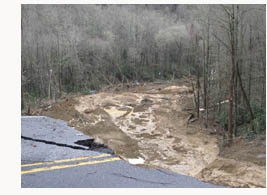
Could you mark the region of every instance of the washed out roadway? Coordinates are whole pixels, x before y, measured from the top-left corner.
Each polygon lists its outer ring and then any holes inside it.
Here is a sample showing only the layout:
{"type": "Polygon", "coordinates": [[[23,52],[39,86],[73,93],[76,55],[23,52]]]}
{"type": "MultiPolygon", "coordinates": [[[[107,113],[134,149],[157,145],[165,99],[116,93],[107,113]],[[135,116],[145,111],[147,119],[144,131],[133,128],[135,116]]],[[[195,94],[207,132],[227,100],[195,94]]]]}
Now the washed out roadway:
{"type": "Polygon", "coordinates": [[[73,128],[68,126],[64,121],[56,120],[48,117],[32,116],[21,116],[21,187],[24,188],[129,188],[180,188],[184,187],[189,188],[207,188],[220,187],[210,184],[204,183],[192,177],[181,175],[167,171],[152,169],[146,169],[131,165],[114,155],[112,150],[103,145],[95,143],[93,138],[82,134],[73,128]]]}

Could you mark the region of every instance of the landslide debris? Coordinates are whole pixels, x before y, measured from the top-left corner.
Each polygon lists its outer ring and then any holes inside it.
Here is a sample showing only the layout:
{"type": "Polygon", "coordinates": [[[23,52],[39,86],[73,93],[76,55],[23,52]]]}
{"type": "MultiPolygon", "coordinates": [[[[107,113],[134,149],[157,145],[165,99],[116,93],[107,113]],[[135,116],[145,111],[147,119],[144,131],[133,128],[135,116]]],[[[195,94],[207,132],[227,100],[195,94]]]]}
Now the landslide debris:
{"type": "Polygon", "coordinates": [[[215,125],[209,125],[212,127],[206,130],[201,120],[190,120],[193,122],[188,124],[188,119],[192,117],[193,103],[193,96],[190,81],[185,79],[172,82],[152,83],[146,83],[143,85],[122,86],[124,85],[106,88],[99,93],[89,95],[85,95],[65,97],[56,103],[52,104],[49,109],[40,109],[35,114],[44,115],[68,121],[69,125],[73,126],[85,134],[92,136],[99,142],[107,145],[119,156],[130,163],[137,164],[144,167],[149,167],[161,169],[167,169],[180,174],[189,175],[210,183],[235,187],[266,187],[266,177],[265,166],[266,158],[257,158],[258,155],[266,154],[265,147],[265,140],[257,145],[257,150],[252,143],[247,146],[245,142],[235,141],[232,148],[222,148],[220,144],[220,128],[215,125]]]}

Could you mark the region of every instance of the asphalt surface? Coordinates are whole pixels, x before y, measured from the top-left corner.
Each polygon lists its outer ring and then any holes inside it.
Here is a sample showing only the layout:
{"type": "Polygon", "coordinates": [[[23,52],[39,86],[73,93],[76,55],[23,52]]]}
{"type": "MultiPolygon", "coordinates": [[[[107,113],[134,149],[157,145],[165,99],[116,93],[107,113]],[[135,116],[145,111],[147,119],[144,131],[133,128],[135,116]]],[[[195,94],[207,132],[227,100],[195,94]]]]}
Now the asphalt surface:
{"type": "Polygon", "coordinates": [[[152,169],[146,169],[132,165],[122,160],[113,154],[112,150],[103,145],[95,143],[93,138],[82,134],[73,128],[68,126],[65,122],[46,117],[32,117],[22,116],[21,121],[21,127],[22,131],[21,140],[21,187],[24,188],[208,188],[221,187],[210,184],[204,183],[192,177],[181,175],[167,171],[152,169]]]}

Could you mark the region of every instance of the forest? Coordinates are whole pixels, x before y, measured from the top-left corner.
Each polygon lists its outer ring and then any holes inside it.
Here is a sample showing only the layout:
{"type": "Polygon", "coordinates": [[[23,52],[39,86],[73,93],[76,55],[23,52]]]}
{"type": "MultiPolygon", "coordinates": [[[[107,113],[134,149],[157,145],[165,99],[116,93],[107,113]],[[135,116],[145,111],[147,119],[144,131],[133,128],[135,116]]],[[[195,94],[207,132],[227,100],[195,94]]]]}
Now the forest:
{"type": "Polygon", "coordinates": [[[244,134],[249,138],[266,131],[266,9],[265,5],[151,5],[31,5],[23,4],[21,8],[21,106],[23,110],[29,102],[45,99],[56,100],[67,94],[74,94],[78,93],[87,94],[108,85],[125,84],[133,82],[153,82],[159,80],[171,80],[183,78],[192,78],[192,88],[194,92],[195,112],[198,117],[202,115],[207,120],[212,117],[227,131],[226,135],[230,144],[233,137],[244,134]]]}

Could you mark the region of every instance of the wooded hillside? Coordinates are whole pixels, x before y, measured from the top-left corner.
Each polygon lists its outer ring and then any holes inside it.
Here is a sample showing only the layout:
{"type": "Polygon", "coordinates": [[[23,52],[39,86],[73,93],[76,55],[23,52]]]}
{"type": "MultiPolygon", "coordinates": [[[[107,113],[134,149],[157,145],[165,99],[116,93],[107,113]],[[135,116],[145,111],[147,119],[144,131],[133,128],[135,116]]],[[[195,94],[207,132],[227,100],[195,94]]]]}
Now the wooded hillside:
{"type": "Polygon", "coordinates": [[[266,5],[22,5],[21,19],[22,38],[21,51],[22,103],[23,110],[25,99],[43,98],[54,99],[60,98],[63,94],[80,92],[86,94],[93,90],[98,90],[104,86],[130,82],[150,82],[161,79],[166,80],[188,77],[195,78],[192,84],[195,93],[196,111],[199,115],[200,108],[204,109],[206,119],[212,114],[217,121],[228,130],[229,141],[233,135],[238,135],[238,128],[247,123],[251,124],[248,132],[253,134],[265,131],[266,83],[266,5]]]}

